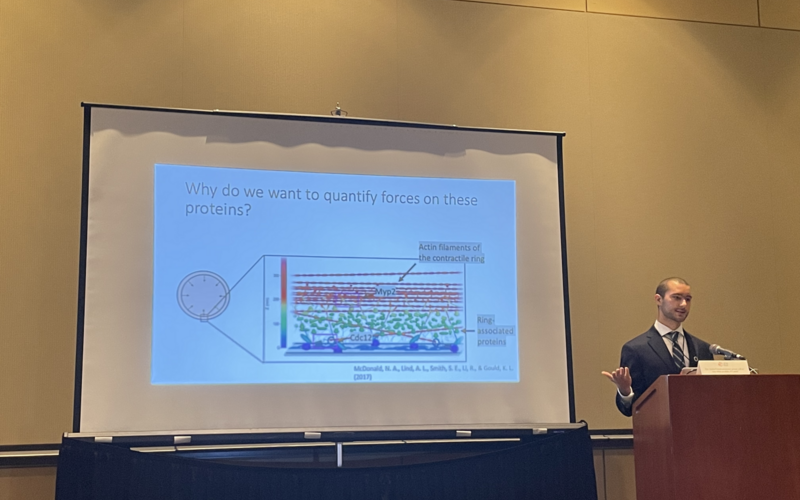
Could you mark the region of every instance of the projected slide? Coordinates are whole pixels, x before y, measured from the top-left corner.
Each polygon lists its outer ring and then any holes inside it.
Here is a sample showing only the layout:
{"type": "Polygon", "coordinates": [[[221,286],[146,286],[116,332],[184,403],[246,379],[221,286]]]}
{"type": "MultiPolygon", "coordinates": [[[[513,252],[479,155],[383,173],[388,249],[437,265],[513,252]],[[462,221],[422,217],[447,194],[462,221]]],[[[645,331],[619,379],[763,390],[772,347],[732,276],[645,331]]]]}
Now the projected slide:
{"type": "Polygon", "coordinates": [[[309,173],[156,164],[154,182],[154,261],[151,383],[164,384],[439,382],[518,382],[515,183],[508,180],[478,180],[309,173]]]}

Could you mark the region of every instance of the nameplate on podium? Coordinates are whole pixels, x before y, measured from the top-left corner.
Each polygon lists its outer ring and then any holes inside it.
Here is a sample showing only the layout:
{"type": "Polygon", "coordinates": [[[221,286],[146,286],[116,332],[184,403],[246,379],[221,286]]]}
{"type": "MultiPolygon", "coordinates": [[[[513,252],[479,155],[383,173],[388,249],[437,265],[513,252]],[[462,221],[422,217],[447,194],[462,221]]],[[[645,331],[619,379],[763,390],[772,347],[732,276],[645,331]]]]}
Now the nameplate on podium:
{"type": "Polygon", "coordinates": [[[705,360],[698,362],[697,371],[698,375],[748,375],[750,372],[748,362],[745,360],[705,360]]]}

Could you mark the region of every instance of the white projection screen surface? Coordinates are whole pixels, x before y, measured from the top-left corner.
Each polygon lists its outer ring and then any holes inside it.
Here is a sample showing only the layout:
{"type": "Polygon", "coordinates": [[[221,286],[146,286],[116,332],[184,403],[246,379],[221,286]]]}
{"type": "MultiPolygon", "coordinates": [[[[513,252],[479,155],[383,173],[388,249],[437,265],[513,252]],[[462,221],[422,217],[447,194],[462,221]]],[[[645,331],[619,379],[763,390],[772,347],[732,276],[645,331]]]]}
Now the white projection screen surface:
{"type": "Polygon", "coordinates": [[[84,433],[206,431],[374,430],[531,425],[574,422],[560,158],[562,134],[470,128],[344,118],[160,109],[84,104],[84,178],[81,279],[74,431],[84,433]]]}

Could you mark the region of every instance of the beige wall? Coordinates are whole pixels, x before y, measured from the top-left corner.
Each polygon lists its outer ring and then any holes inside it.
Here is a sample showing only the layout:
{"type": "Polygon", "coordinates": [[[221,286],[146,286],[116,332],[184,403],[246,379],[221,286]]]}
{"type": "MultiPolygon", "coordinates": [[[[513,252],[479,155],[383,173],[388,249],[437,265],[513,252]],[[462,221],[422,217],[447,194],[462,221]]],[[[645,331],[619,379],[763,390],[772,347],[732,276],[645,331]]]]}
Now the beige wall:
{"type": "MultiPolygon", "coordinates": [[[[596,429],[629,427],[612,405],[613,389],[598,373],[617,364],[620,344],[647,328],[655,315],[651,298],[656,281],[668,275],[683,275],[694,285],[695,305],[686,329],[744,353],[764,372],[800,372],[800,344],[794,310],[800,299],[800,196],[800,9],[796,0],[519,0],[494,3],[450,0],[244,1],[231,3],[207,0],[0,0],[0,444],[53,443],[71,426],[79,240],[82,101],[158,106],[326,114],[338,101],[354,116],[485,126],[566,131],[565,168],[568,243],[577,416],[596,429]]],[[[606,451],[605,472],[624,470],[629,457],[610,462],[606,451]]]]}
{"type": "Polygon", "coordinates": [[[55,486],[56,468],[24,468],[22,469],[0,469],[0,500],[52,500],[55,495],[55,486]]]}

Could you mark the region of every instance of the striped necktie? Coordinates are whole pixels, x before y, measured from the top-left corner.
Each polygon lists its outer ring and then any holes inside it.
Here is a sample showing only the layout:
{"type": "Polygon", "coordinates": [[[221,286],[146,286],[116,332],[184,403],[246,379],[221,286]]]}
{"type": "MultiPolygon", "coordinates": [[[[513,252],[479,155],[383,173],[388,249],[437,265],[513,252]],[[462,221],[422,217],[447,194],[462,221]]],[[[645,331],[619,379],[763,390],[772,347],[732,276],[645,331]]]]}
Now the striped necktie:
{"type": "Polygon", "coordinates": [[[678,341],[679,331],[673,331],[668,334],[672,342],[672,358],[678,369],[681,369],[685,367],[684,354],[682,349],[678,341]]]}

